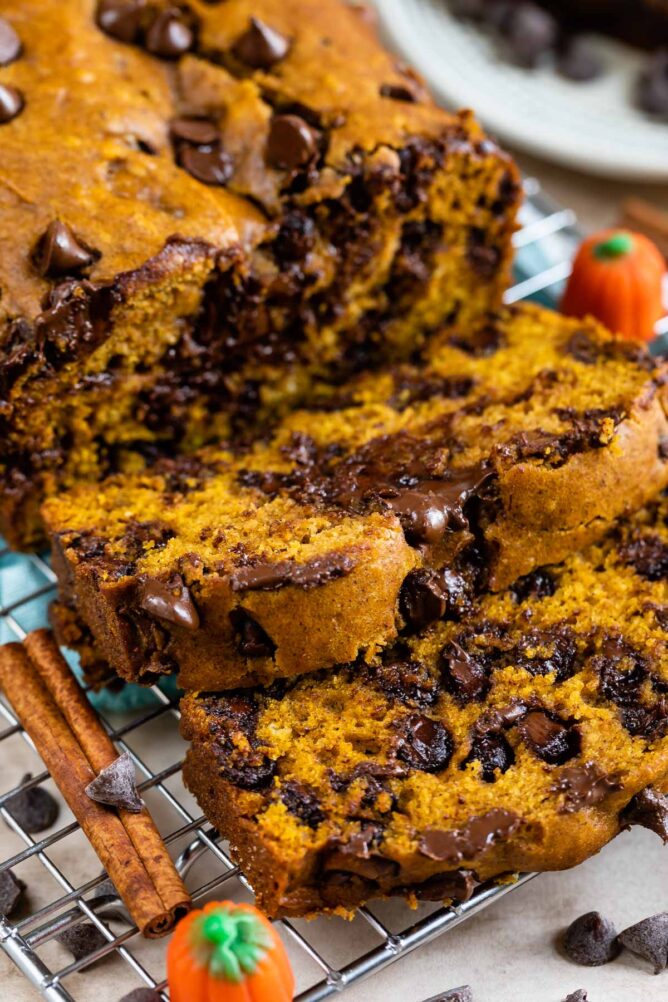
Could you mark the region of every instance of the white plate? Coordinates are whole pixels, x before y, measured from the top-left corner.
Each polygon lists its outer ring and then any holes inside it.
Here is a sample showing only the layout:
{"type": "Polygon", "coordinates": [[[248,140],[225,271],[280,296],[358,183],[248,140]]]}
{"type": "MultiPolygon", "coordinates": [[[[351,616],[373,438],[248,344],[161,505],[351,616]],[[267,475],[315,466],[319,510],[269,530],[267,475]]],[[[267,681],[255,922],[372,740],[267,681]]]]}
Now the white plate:
{"type": "Polygon", "coordinates": [[[653,122],[632,106],[631,97],[638,72],[647,56],[604,37],[591,39],[605,57],[607,71],[599,80],[579,84],[560,77],[550,65],[536,70],[524,70],[502,60],[493,39],[473,25],[454,18],[447,10],[446,0],[376,0],[383,28],[395,48],[424,75],[438,98],[451,107],[472,107],[487,129],[504,141],[553,161],[588,172],[610,176],[668,182],[668,124],[653,122]]]}

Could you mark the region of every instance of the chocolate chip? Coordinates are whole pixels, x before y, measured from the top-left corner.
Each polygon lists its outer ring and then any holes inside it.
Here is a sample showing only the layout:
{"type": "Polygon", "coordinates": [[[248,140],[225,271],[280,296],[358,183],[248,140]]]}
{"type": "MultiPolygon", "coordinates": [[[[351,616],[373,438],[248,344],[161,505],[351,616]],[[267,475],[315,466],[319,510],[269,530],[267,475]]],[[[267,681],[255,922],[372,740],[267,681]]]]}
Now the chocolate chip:
{"type": "Polygon", "coordinates": [[[273,657],[276,648],[271,639],[256,620],[242,608],[231,610],[229,617],[236,634],[238,652],[244,657],[252,658],[265,657],[273,657]]]}
{"type": "Polygon", "coordinates": [[[600,77],[604,70],[604,62],[589,41],[579,36],[570,38],[557,58],[557,68],[559,73],[566,78],[579,82],[587,82],[600,77]]]}
{"type": "Polygon", "coordinates": [[[290,45],[288,39],[256,17],[251,17],[249,28],[237,41],[232,49],[237,58],[254,69],[268,69],[287,55],[290,45]]]}
{"type": "Polygon", "coordinates": [[[115,39],[129,44],[135,42],[139,37],[140,33],[142,12],[144,8],[144,0],[102,0],[98,4],[96,12],[96,23],[106,34],[115,39]]]}
{"type": "Polygon", "coordinates": [[[316,133],[303,118],[292,114],[274,115],[271,121],[266,149],[266,160],[269,166],[279,169],[292,170],[305,166],[313,159],[317,151],[316,133]]]}
{"type": "Polygon", "coordinates": [[[220,134],[216,124],[208,118],[182,117],[174,118],[170,123],[170,135],[173,140],[182,140],[196,146],[209,145],[213,144],[219,140],[220,134]]]}
{"type": "Polygon", "coordinates": [[[18,905],[23,893],[25,886],[22,881],[18,880],[11,870],[5,870],[0,873],[0,916],[10,916],[18,905]]]}
{"type": "Polygon", "coordinates": [[[632,952],[649,961],[654,966],[654,974],[658,974],[665,970],[668,965],[668,912],[657,914],[641,921],[627,928],[619,934],[619,942],[632,952]]]}
{"type": "Polygon", "coordinates": [[[137,813],[141,811],[144,805],[137,791],[134,765],[129,754],[125,752],[98,773],[95,779],[88,784],[85,789],[86,795],[97,802],[137,813]]]}
{"type": "Polygon", "coordinates": [[[470,986],[462,986],[436,995],[425,1002],[474,1002],[474,997],[470,986]]]}
{"type": "Polygon", "coordinates": [[[0,18],[0,66],[8,65],[17,59],[21,53],[22,46],[18,35],[10,23],[3,18],[0,18]]]}
{"type": "Polygon", "coordinates": [[[189,590],[179,575],[175,573],[166,581],[150,578],[144,580],[141,587],[140,607],[150,614],[159,618],[193,631],[199,629],[200,621],[198,612],[189,590]]]}
{"type": "Polygon", "coordinates": [[[623,826],[638,825],[646,828],[656,833],[664,843],[668,843],[668,796],[653,787],[648,787],[635,795],[619,817],[623,826]]]}
{"type": "Polygon", "coordinates": [[[452,739],[443,724],[421,714],[411,714],[403,723],[403,731],[397,756],[413,768],[426,772],[437,772],[446,768],[454,750],[452,739]]]}
{"type": "Polygon", "coordinates": [[[463,903],[470,899],[478,883],[471,871],[460,870],[437,874],[419,884],[412,885],[410,889],[419,900],[442,902],[448,900],[453,900],[463,903]]]}
{"type": "Polygon", "coordinates": [[[410,705],[425,708],[435,703],[439,695],[439,687],[433,676],[423,664],[410,658],[407,653],[404,658],[400,649],[386,652],[382,663],[378,665],[370,665],[368,669],[370,678],[389,698],[410,705]]]}
{"type": "Polygon", "coordinates": [[[303,260],[315,245],[317,233],[315,222],[301,210],[290,210],[283,216],[279,232],[274,242],[274,251],[278,261],[298,261],[303,260]]]}
{"type": "Polygon", "coordinates": [[[570,960],[578,964],[588,966],[598,966],[608,963],[616,958],[622,950],[617,939],[617,931],[612,923],[597,912],[589,912],[575,919],[565,932],[563,939],[563,948],[570,960]]]}
{"type": "Polygon", "coordinates": [[[619,555],[623,562],[633,567],[640,576],[650,581],[668,580],[668,546],[658,535],[650,534],[648,535],[640,535],[619,547],[619,555]]]}
{"type": "Polygon", "coordinates": [[[639,107],[650,114],[668,120],[668,49],[661,49],[652,55],[645,70],[641,74],[638,81],[636,97],[639,107]]]}
{"type": "Polygon", "coordinates": [[[416,95],[408,86],[400,84],[385,83],[380,86],[379,90],[380,96],[403,102],[412,103],[416,103],[416,95]]]}
{"type": "Polygon", "coordinates": [[[477,661],[456,642],[452,642],[441,651],[440,660],[441,679],[445,689],[452,694],[457,701],[463,704],[483,698],[489,687],[488,675],[483,665],[477,661]]]}
{"type": "Polygon", "coordinates": [[[499,841],[511,836],[519,827],[520,819],[515,813],[504,809],[496,808],[485,814],[471,818],[461,829],[445,831],[438,829],[428,829],[419,840],[419,849],[421,853],[431,859],[452,864],[458,864],[464,859],[471,859],[485,852],[499,841]]]}
{"type": "Polygon", "coordinates": [[[462,768],[471,761],[478,761],[481,765],[481,777],[484,782],[490,783],[496,781],[498,772],[505,773],[515,761],[514,751],[507,740],[502,734],[490,732],[476,737],[472,740],[471,749],[468,757],[462,764],[462,768]]]}
{"type": "Polygon", "coordinates": [[[550,764],[563,764],[578,753],[580,749],[580,739],[579,732],[574,728],[570,728],[543,711],[530,711],[519,723],[518,727],[524,741],[537,757],[550,764]]]}
{"type": "MultiPolygon", "coordinates": [[[[40,786],[36,786],[21,791],[5,802],[5,808],[23,830],[29,833],[35,833],[43,831],[53,825],[57,819],[60,811],[59,804],[51,794],[40,786]]],[[[23,776],[21,783],[25,785],[33,776],[29,773],[23,776]]]]}
{"type": "Polygon", "coordinates": [[[183,144],[178,151],[177,161],[192,177],[205,184],[223,186],[233,174],[234,169],[231,157],[223,151],[219,142],[210,145],[194,146],[183,144]]]}
{"type": "Polygon", "coordinates": [[[305,824],[315,829],[326,819],[315,791],[306,785],[295,781],[284,781],[280,788],[280,797],[287,810],[298,818],[305,824]]]}
{"type": "Polygon", "coordinates": [[[82,922],[59,933],[56,938],[72,955],[76,961],[82,960],[107,944],[107,939],[97,927],[89,922],[82,922]]]}
{"type": "Polygon", "coordinates": [[[422,570],[410,571],[402,584],[399,600],[400,613],[407,624],[415,630],[420,630],[443,617],[447,608],[447,596],[442,577],[436,571],[422,570]]]}
{"type": "Polygon", "coordinates": [[[157,14],[146,34],[146,48],[152,54],[165,59],[175,59],[192,49],[195,42],[195,35],[194,30],[182,11],[175,7],[168,7],[157,14]]]}
{"type": "Polygon", "coordinates": [[[587,993],[584,989],[579,989],[574,992],[570,994],[566,998],[563,1002],[588,1002],[587,993]]]}
{"type": "Polygon", "coordinates": [[[578,329],[570,338],[564,346],[564,351],[581,363],[587,365],[593,365],[597,363],[601,355],[601,347],[584,331],[578,329]]]}
{"type": "Polygon", "coordinates": [[[148,988],[138,988],[123,996],[118,1002],[161,1002],[162,997],[156,990],[148,988]]]}
{"type": "Polygon", "coordinates": [[[70,228],[58,220],[54,220],[47,228],[35,247],[33,254],[33,262],[38,272],[42,277],[53,278],[75,275],[98,259],[101,256],[78,239],[70,228]]]}
{"type": "Polygon", "coordinates": [[[556,590],[557,584],[553,576],[543,568],[536,570],[525,576],[520,578],[512,585],[510,589],[518,604],[529,599],[538,600],[553,596],[556,590]]]}
{"type": "Polygon", "coordinates": [[[554,17],[533,3],[521,2],[512,10],[504,21],[504,36],[512,59],[519,65],[529,68],[536,67],[542,56],[555,46],[558,35],[557,23],[554,17]]]}
{"type": "Polygon", "coordinates": [[[308,590],[322,586],[347,575],[354,569],[355,564],[352,558],[346,554],[333,552],[313,559],[302,564],[289,560],[279,561],[275,563],[258,563],[236,568],[230,576],[230,584],[233,591],[238,592],[260,590],[277,590],[287,586],[299,587],[308,590]]]}
{"type": "Polygon", "coordinates": [[[564,792],[564,800],[559,812],[566,813],[572,813],[589,806],[594,806],[602,801],[611,793],[621,788],[616,775],[607,775],[593,762],[589,761],[582,766],[565,767],[561,772],[558,780],[551,789],[555,792],[564,792]]]}
{"type": "Polygon", "coordinates": [[[24,99],[21,91],[14,87],[0,84],[0,125],[5,124],[17,117],[23,109],[24,105],[24,99]]]}

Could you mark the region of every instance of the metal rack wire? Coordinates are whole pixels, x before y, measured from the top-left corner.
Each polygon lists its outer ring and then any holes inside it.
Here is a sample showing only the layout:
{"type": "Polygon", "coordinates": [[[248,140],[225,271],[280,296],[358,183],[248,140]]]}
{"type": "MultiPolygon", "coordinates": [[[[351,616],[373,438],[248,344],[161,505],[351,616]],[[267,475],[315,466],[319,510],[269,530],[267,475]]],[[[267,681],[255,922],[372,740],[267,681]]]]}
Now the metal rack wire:
{"type": "MultiPolygon", "coordinates": [[[[44,999],[65,1002],[77,998],[67,988],[73,976],[86,967],[86,978],[94,983],[96,971],[92,964],[106,957],[134,971],[137,986],[155,987],[165,1001],[169,996],[163,976],[163,952],[155,954],[155,965],[139,954],[142,941],[116,899],[99,893],[106,876],[99,875],[76,887],[56,858],[59,847],[78,834],[77,822],[66,823],[42,838],[35,839],[7,812],[7,801],[18,792],[49,781],[48,773],[42,772],[0,795],[0,816],[25,847],[0,864],[0,871],[38,860],[56,888],[48,901],[14,924],[0,917],[0,947],[44,999]],[[83,921],[91,922],[104,937],[104,944],[83,959],[61,966],[44,957],[42,949],[59,934],[83,921]]],[[[175,702],[156,687],[156,705],[137,712],[120,726],[101,716],[116,744],[132,757],[154,817],[158,801],[171,817],[170,823],[159,826],[197,903],[213,893],[230,898],[249,890],[243,876],[231,860],[224,842],[189,802],[179,778],[181,763],[176,728],[179,713],[175,702]],[[157,724],[173,733],[177,759],[157,770],[150,767],[146,755],[137,750],[136,736],[157,724]],[[196,871],[207,870],[203,880],[191,879],[196,871]]],[[[287,920],[277,923],[290,951],[296,951],[314,972],[310,982],[301,987],[296,1002],[318,1002],[336,995],[446,932],[533,877],[527,873],[515,884],[480,889],[468,903],[447,908],[423,905],[416,915],[403,908],[398,926],[383,916],[382,906],[361,909],[356,921],[365,927],[363,935],[350,935],[350,926],[340,922],[338,934],[329,923],[326,937],[317,921],[307,924],[287,920]],[[340,962],[333,947],[338,936],[350,946],[361,942],[363,952],[340,962]]],[[[570,255],[577,236],[573,212],[549,204],[534,180],[528,180],[523,226],[516,236],[520,279],[507,295],[508,302],[535,296],[548,300],[569,272],[570,255]]],[[[0,547],[0,578],[5,594],[0,591],[0,640],[22,640],[28,630],[45,624],[47,603],[53,597],[55,577],[47,562],[37,555],[19,556],[0,547]]],[[[0,701],[0,716],[7,725],[0,732],[0,745],[18,737],[32,745],[9,708],[0,701]]],[[[108,961],[104,975],[106,982],[112,976],[108,961]]]]}

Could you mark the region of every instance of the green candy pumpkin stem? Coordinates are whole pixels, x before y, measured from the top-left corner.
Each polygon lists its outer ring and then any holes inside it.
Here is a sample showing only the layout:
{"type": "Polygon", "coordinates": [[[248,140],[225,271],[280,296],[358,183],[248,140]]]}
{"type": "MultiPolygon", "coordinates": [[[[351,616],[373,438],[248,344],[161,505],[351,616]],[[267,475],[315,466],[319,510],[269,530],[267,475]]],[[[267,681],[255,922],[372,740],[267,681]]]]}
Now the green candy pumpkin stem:
{"type": "Polygon", "coordinates": [[[595,245],[593,249],[593,256],[601,260],[613,260],[630,254],[634,248],[634,242],[631,234],[624,232],[617,232],[605,240],[595,245]]]}
{"type": "Polygon", "coordinates": [[[252,914],[239,910],[222,908],[210,912],[203,917],[197,928],[200,947],[205,949],[205,961],[212,975],[233,983],[240,983],[246,975],[253,975],[261,961],[273,947],[273,942],[267,930],[252,914]]]}

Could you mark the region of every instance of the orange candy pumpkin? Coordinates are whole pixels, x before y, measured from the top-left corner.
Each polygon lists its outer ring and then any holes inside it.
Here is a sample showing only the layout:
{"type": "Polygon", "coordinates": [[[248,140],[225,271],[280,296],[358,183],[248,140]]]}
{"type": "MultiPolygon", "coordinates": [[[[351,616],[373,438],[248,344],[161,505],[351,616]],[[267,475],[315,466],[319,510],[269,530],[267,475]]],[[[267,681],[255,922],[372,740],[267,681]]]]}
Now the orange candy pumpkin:
{"type": "Polygon", "coordinates": [[[581,317],[591,314],[613,331],[633,340],[646,342],[653,338],[656,323],[666,312],[663,301],[663,280],[666,270],[665,261],[657,247],[644,235],[626,230],[607,230],[584,240],[576,256],[571,276],[561,304],[561,311],[568,316],[581,317]]]}
{"type": "Polygon", "coordinates": [[[171,1002],[291,1002],[294,992],[294,978],[284,946],[270,922],[253,906],[226,901],[208,903],[203,909],[192,912],[179,922],[167,949],[167,970],[171,1002]]]}

